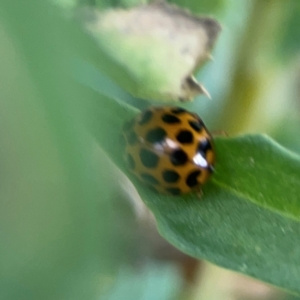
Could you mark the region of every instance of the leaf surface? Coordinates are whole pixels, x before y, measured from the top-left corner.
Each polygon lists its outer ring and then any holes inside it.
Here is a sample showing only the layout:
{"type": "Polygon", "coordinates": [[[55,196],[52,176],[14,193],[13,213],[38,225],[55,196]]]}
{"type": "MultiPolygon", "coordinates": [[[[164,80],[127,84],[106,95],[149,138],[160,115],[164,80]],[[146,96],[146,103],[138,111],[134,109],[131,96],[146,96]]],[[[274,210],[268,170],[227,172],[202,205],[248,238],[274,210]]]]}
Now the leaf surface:
{"type": "Polygon", "coordinates": [[[300,158],[283,148],[268,137],[261,135],[250,135],[231,138],[217,137],[215,141],[217,156],[216,171],[211,181],[203,187],[204,196],[200,199],[195,193],[179,197],[161,195],[151,191],[137,181],[127,170],[122,158],[123,153],[121,138],[122,124],[133,117],[138,111],[125,104],[103,97],[99,103],[94,103],[95,114],[96,118],[90,120],[90,124],[99,143],[115,163],[131,178],[142,198],[155,215],[160,233],[170,242],[182,251],[200,259],[204,259],[219,265],[259,279],[295,293],[300,293],[298,282],[300,271],[300,248],[298,242],[300,238],[299,214],[300,204],[300,158]]]}

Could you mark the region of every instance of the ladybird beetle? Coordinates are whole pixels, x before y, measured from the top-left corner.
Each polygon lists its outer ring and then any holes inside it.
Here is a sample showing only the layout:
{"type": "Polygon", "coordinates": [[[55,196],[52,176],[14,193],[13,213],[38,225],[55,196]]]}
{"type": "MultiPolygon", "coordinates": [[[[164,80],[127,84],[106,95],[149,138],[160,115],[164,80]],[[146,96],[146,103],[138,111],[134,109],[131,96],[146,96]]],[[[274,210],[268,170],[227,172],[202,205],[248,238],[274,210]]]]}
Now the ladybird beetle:
{"type": "Polygon", "coordinates": [[[201,191],[200,187],[206,182],[212,173],[215,160],[215,153],[211,135],[208,131],[201,118],[196,114],[179,107],[152,107],[145,110],[138,115],[131,121],[125,124],[123,133],[126,143],[126,161],[130,169],[139,179],[159,192],[176,195],[187,193],[194,190],[201,191]]]}

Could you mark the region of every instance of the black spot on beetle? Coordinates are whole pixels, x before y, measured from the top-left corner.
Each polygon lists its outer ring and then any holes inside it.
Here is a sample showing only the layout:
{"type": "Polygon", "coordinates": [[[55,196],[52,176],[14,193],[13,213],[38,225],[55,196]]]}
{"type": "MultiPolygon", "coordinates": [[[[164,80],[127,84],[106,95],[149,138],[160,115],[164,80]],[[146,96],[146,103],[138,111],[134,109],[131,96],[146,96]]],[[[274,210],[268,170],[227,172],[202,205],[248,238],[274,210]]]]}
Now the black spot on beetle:
{"type": "Polygon", "coordinates": [[[155,185],[159,183],[158,181],[155,177],[150,174],[146,173],[143,173],[140,175],[143,180],[150,184],[155,185]]]}
{"type": "Polygon", "coordinates": [[[167,190],[165,191],[173,195],[180,195],[181,194],[181,190],[178,188],[168,188],[164,189],[167,190]]]}
{"type": "Polygon", "coordinates": [[[179,149],[180,150],[176,150],[170,154],[170,159],[173,165],[177,166],[179,165],[183,165],[188,161],[188,157],[186,153],[183,150],[179,149]]]}
{"type": "Polygon", "coordinates": [[[171,108],[171,112],[175,114],[180,114],[186,112],[186,110],[180,107],[176,107],[172,109],[171,108]]]}
{"type": "Polygon", "coordinates": [[[153,152],[146,149],[141,149],[140,152],[140,158],[143,165],[148,168],[154,168],[158,165],[159,159],[158,155],[154,153],[153,152]]]}
{"type": "Polygon", "coordinates": [[[167,132],[162,128],[158,127],[156,128],[151,130],[147,132],[146,136],[145,138],[147,142],[152,143],[159,143],[163,141],[166,137],[167,136],[167,132]]]}
{"type": "Polygon", "coordinates": [[[203,140],[198,143],[197,152],[201,154],[201,156],[205,158],[206,156],[206,152],[211,149],[212,149],[212,146],[210,141],[207,138],[203,140]]]}
{"type": "Polygon", "coordinates": [[[140,124],[138,125],[143,125],[149,122],[151,119],[153,115],[153,112],[151,110],[147,110],[143,112],[141,116],[141,118],[138,123],[140,124]]]}
{"type": "Polygon", "coordinates": [[[204,126],[203,122],[192,120],[191,121],[190,119],[189,124],[196,132],[200,132],[203,128],[204,126]]]}
{"type": "Polygon", "coordinates": [[[164,114],[163,116],[162,114],[162,119],[165,123],[172,124],[181,123],[181,120],[177,117],[171,114],[164,114]]]}
{"type": "Polygon", "coordinates": [[[176,171],[170,170],[164,170],[162,176],[163,174],[163,178],[166,182],[170,183],[174,183],[178,181],[180,177],[180,176],[176,171]]]}
{"type": "Polygon", "coordinates": [[[189,174],[186,180],[186,184],[190,187],[193,187],[199,184],[198,180],[197,182],[197,178],[201,173],[201,171],[200,170],[196,170],[189,174]]]}
{"type": "Polygon", "coordinates": [[[193,142],[193,136],[192,132],[191,132],[188,130],[183,130],[179,132],[176,137],[178,141],[182,144],[189,144],[193,142]]]}

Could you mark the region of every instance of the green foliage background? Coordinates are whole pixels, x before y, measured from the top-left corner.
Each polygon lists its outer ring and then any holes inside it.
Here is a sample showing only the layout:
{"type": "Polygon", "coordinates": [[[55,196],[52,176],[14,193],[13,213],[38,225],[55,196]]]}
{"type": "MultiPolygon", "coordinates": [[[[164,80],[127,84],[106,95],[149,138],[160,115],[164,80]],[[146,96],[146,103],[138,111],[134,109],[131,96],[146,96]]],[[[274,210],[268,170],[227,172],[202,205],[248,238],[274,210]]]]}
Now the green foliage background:
{"type": "MultiPolygon", "coordinates": [[[[115,178],[118,169],[127,172],[123,164],[119,134],[122,124],[148,103],[135,98],[109,79],[105,57],[101,57],[98,46],[76,24],[65,18],[77,6],[89,4],[103,8],[113,6],[131,7],[136,2],[68,1],[43,2],[35,0],[20,2],[1,0],[0,5],[0,112],[1,163],[0,256],[0,299],[99,299],[100,295],[105,299],[134,299],[156,297],[160,293],[162,299],[176,299],[180,294],[180,279],[173,267],[152,264],[145,269],[149,277],[137,276],[130,267],[139,250],[136,246],[133,213],[129,208],[113,200],[121,197],[115,178]],[[144,289],[141,283],[136,290],[128,288],[131,278],[140,282],[155,282],[155,288],[144,289]],[[107,154],[113,162],[107,161],[107,154]]],[[[201,98],[185,106],[200,113],[209,128],[226,130],[232,138],[216,138],[218,164],[214,178],[204,189],[205,196],[201,202],[191,195],[180,198],[162,197],[151,193],[131,178],[143,199],[156,216],[161,234],[182,251],[268,282],[293,293],[299,293],[298,278],[300,274],[299,255],[299,189],[300,171],[299,156],[260,135],[249,135],[233,138],[238,133],[267,133],[284,146],[300,153],[299,127],[300,123],[298,79],[299,75],[299,49],[297,25],[299,21],[300,8],[296,1],[224,1],[176,1],[179,5],[200,13],[213,14],[225,27],[214,52],[215,62],[208,64],[197,74],[212,94],[213,103],[201,98]]],[[[109,72],[116,71],[111,63],[109,72]]]]}

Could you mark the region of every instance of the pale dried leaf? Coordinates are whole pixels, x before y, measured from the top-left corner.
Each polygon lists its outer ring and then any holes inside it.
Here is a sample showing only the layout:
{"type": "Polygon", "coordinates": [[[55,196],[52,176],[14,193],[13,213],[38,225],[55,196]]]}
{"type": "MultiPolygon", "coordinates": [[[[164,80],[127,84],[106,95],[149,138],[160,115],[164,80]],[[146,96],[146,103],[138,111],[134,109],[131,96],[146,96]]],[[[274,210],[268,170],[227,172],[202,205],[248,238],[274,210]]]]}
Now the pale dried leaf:
{"type": "MultiPolygon", "coordinates": [[[[198,94],[208,94],[205,89],[192,76],[195,70],[211,57],[210,52],[221,28],[219,24],[215,19],[208,17],[197,17],[175,6],[164,3],[155,3],[136,7],[131,9],[117,9],[98,12],[93,12],[94,17],[85,23],[87,29],[97,40],[102,49],[118,66],[124,68],[133,82],[131,92],[137,96],[148,99],[182,101],[190,100],[198,94]]],[[[119,77],[117,81],[124,86],[119,77]]]]}

